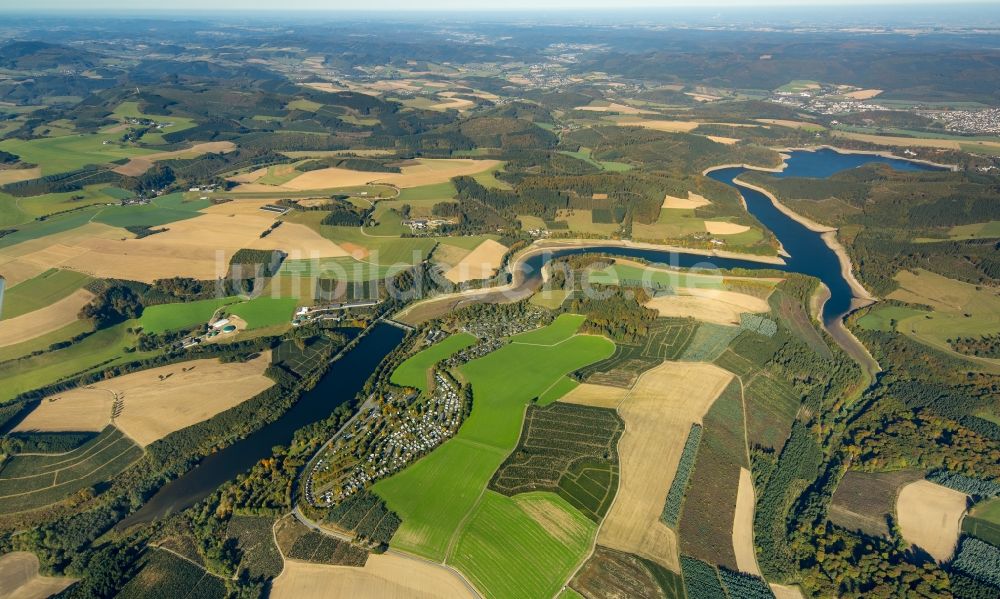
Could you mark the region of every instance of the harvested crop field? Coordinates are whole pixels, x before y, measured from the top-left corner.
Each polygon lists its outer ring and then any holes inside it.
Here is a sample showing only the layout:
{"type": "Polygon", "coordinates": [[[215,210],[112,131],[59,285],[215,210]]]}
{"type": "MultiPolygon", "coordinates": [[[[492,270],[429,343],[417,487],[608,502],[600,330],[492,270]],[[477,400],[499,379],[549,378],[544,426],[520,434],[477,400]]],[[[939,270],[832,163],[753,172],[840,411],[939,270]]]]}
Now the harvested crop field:
{"type": "MultiPolygon", "coordinates": [[[[112,409],[118,412],[113,423],[143,447],[170,433],[205,420],[248,399],[272,386],[274,382],[262,374],[270,362],[270,353],[266,352],[247,362],[222,363],[214,359],[188,361],[133,373],[98,382],[88,387],[63,392],[42,400],[39,406],[18,426],[18,430],[65,430],[70,417],[83,410],[75,402],[79,400],[99,413],[105,425],[112,420],[112,409]]],[[[88,417],[86,424],[92,426],[97,417],[88,417]]]]}
{"type": "Polygon", "coordinates": [[[31,167],[33,168],[10,169],[4,169],[0,170],[0,185],[39,178],[42,176],[40,167],[31,167]]]}
{"type": "Polygon", "coordinates": [[[706,230],[709,234],[716,235],[730,235],[743,233],[750,230],[749,226],[722,221],[710,221],[706,220],[704,222],[706,230]]]}
{"type": "Polygon", "coordinates": [[[908,542],[921,548],[941,563],[949,560],[954,552],[961,530],[961,520],[967,506],[967,495],[923,479],[907,485],[900,490],[896,505],[897,518],[903,538],[908,542]]]}
{"type": "Polygon", "coordinates": [[[77,320],[80,309],[93,299],[94,295],[87,290],[79,289],[68,296],[48,306],[10,319],[0,320],[0,347],[14,345],[35,338],[59,329],[77,320]]]}
{"type": "Polygon", "coordinates": [[[110,422],[115,395],[107,389],[80,388],[51,396],[47,398],[21,422],[11,432],[45,431],[50,432],[88,431],[97,432],[103,430],[110,422]]]}
{"type": "Polygon", "coordinates": [[[646,119],[623,119],[615,123],[621,126],[634,126],[667,132],[675,132],[688,133],[704,123],[693,121],[662,120],[646,119]]]}
{"type": "Polygon", "coordinates": [[[349,254],[331,241],[322,237],[306,225],[284,222],[262,239],[261,234],[275,223],[274,214],[258,209],[267,201],[239,201],[206,208],[200,216],[168,224],[166,231],[139,239],[117,240],[94,238],[83,240],[76,246],[79,252],[62,263],[67,267],[96,276],[151,282],[156,279],[181,276],[211,281],[226,274],[231,256],[243,248],[268,250],[279,249],[286,252],[292,259],[342,257],[349,254]]]}
{"type": "Polygon", "coordinates": [[[43,576],[39,575],[39,560],[33,553],[17,551],[0,556],[0,596],[9,599],[40,599],[58,594],[77,580],[71,578],[43,576]]]}
{"type": "Polygon", "coordinates": [[[452,282],[458,284],[474,280],[486,279],[492,277],[501,264],[503,257],[509,251],[507,247],[491,239],[487,239],[465,256],[461,260],[445,273],[445,277],[452,282]]]}
{"type": "Polygon", "coordinates": [[[607,408],[615,408],[628,396],[629,390],[625,388],[599,384],[583,383],[573,389],[558,401],[587,406],[607,408]]]}
{"type": "Polygon", "coordinates": [[[702,196],[688,191],[688,198],[683,198],[674,196],[666,195],[662,204],[662,208],[667,209],[692,209],[711,204],[709,200],[702,196]]]}
{"type": "Polygon", "coordinates": [[[703,321],[726,325],[740,325],[740,313],[763,313],[769,311],[769,305],[765,299],[731,291],[711,289],[681,289],[677,290],[679,295],[663,295],[650,299],[644,306],[658,310],[660,317],[689,317],[703,321]]]}
{"type": "Polygon", "coordinates": [[[740,571],[761,576],[755,555],[753,523],[754,519],[755,497],[751,472],[746,468],[741,468],[732,537],[736,563],[740,571]]]}
{"type": "Polygon", "coordinates": [[[643,374],[619,408],[619,413],[626,423],[626,429],[619,444],[621,460],[621,480],[617,497],[599,533],[598,542],[602,545],[648,558],[676,572],[680,568],[676,533],[660,521],[667,494],[675,473],[691,424],[700,422],[715,400],[731,380],[733,375],[711,364],[666,362],[643,374]]]}
{"type": "Polygon", "coordinates": [[[616,112],[622,114],[636,115],[639,114],[655,114],[652,111],[618,103],[612,102],[605,105],[592,105],[576,107],[573,109],[576,110],[598,112],[616,112]]]}
{"type": "Polygon", "coordinates": [[[92,222],[89,222],[81,226],[35,239],[25,241],[0,249],[0,274],[6,278],[8,289],[20,283],[33,278],[53,268],[57,268],[67,261],[86,251],[76,247],[80,242],[90,239],[112,239],[119,240],[135,236],[125,229],[92,222]]]}
{"type": "Polygon", "coordinates": [[[364,567],[334,566],[286,560],[282,574],[275,579],[270,594],[273,599],[307,599],[331,597],[350,597],[356,599],[429,599],[443,597],[456,598],[477,596],[466,585],[460,576],[450,569],[415,558],[392,553],[370,555],[364,567]]]}
{"type": "Polygon", "coordinates": [[[857,100],[865,100],[873,98],[881,94],[884,90],[876,89],[865,89],[844,93],[845,97],[857,100]]]}
{"type": "Polygon", "coordinates": [[[471,175],[497,168],[502,162],[493,160],[453,159],[419,159],[413,165],[401,166],[401,173],[393,173],[358,171],[334,167],[307,172],[292,179],[276,189],[304,190],[332,188],[367,184],[375,182],[392,185],[402,188],[415,187],[445,182],[456,176],[471,175]]]}
{"type": "Polygon", "coordinates": [[[235,144],[230,141],[218,141],[216,142],[205,142],[194,144],[191,148],[145,155],[141,157],[132,158],[125,164],[112,169],[114,172],[124,175],[134,177],[141,175],[151,168],[155,161],[182,158],[194,158],[206,153],[222,153],[229,152],[235,149],[235,144]]]}

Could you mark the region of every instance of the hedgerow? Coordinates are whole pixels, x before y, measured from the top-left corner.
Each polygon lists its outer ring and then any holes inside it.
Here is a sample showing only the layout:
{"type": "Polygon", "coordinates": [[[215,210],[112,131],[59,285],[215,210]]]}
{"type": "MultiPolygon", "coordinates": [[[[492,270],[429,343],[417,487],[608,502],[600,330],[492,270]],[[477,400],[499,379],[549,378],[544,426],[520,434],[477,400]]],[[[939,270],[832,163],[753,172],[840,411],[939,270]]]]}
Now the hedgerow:
{"type": "Polygon", "coordinates": [[[698,448],[702,434],[702,426],[698,424],[692,424],[681,455],[675,475],[667,496],[660,518],[664,523],[673,528],[677,528],[684,496],[696,460],[698,448]]]}

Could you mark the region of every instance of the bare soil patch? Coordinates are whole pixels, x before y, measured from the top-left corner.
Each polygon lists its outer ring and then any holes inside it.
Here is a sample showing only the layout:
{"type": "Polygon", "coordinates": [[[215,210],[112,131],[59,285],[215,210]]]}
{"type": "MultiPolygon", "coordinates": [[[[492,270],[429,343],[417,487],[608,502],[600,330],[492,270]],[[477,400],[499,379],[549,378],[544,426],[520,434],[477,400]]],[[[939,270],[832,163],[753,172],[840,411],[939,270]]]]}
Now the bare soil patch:
{"type": "Polygon", "coordinates": [[[35,167],[31,168],[11,169],[4,169],[0,170],[0,185],[38,178],[42,176],[40,167],[35,167]]]}
{"type": "Polygon", "coordinates": [[[695,121],[663,120],[647,119],[630,119],[628,120],[621,120],[616,123],[621,126],[634,126],[667,132],[679,132],[686,133],[692,131],[703,123],[695,121]]]}
{"type": "Polygon", "coordinates": [[[950,559],[955,549],[961,530],[961,520],[967,506],[967,495],[923,479],[912,483],[902,488],[897,499],[896,507],[897,517],[903,538],[910,543],[924,550],[941,563],[950,559]]]}
{"type": "Polygon", "coordinates": [[[167,231],[139,239],[116,240],[88,239],[79,243],[77,254],[61,262],[65,266],[94,276],[146,281],[176,276],[184,276],[201,279],[213,279],[225,275],[231,256],[241,248],[283,250],[293,259],[336,257],[348,256],[348,252],[303,224],[284,222],[263,238],[259,235],[274,223],[275,215],[258,209],[268,201],[238,201],[207,208],[201,216],[164,225],[167,231]]]}
{"type": "Polygon", "coordinates": [[[732,374],[711,364],[667,362],[644,373],[618,409],[626,424],[626,430],[619,444],[622,470],[619,491],[598,535],[598,544],[648,558],[679,573],[679,557],[676,533],[660,521],[660,516],[692,423],[700,423],[704,415],[732,378],[732,374]]]}
{"type": "Polygon", "coordinates": [[[275,384],[262,373],[270,363],[270,351],[252,360],[244,363],[222,363],[214,359],[194,360],[128,374],[96,383],[87,388],[56,394],[43,400],[18,428],[29,426],[31,431],[66,430],[66,423],[71,414],[82,410],[77,400],[101,412],[105,425],[112,420],[112,410],[106,396],[119,405],[114,424],[137,443],[146,446],[170,433],[200,422],[239,404],[275,384]],[[96,396],[95,391],[104,391],[105,397],[96,396]]]}
{"type": "Polygon", "coordinates": [[[23,342],[56,330],[77,320],[80,309],[94,298],[93,294],[86,290],[80,289],[70,295],[46,307],[10,319],[0,320],[0,347],[12,345],[23,342]]]}
{"type": "Polygon", "coordinates": [[[753,525],[755,502],[755,496],[751,472],[745,468],[741,468],[733,527],[733,546],[737,565],[740,571],[761,576],[755,554],[753,525]]]}
{"type": "Polygon", "coordinates": [[[617,408],[628,395],[628,389],[606,385],[587,383],[582,383],[563,396],[559,401],[588,406],[607,408],[617,408]]]}
{"type": "Polygon", "coordinates": [[[491,277],[501,265],[501,261],[508,250],[506,246],[488,238],[464,257],[453,267],[444,274],[446,278],[456,284],[474,280],[479,280],[491,277]]]}
{"type": "Polygon", "coordinates": [[[714,235],[727,235],[743,233],[750,230],[750,227],[743,225],[721,221],[711,221],[705,220],[704,224],[707,232],[714,235]]]}
{"type": "Polygon", "coordinates": [[[74,583],[76,579],[61,577],[51,577],[39,575],[39,559],[31,552],[13,552],[0,556],[0,596],[9,599],[44,599],[59,593],[74,583]]]}
{"type": "Polygon", "coordinates": [[[744,312],[760,313],[769,311],[769,305],[765,299],[726,290],[691,288],[680,288],[677,295],[666,295],[654,298],[645,303],[646,307],[656,309],[662,317],[692,317],[703,321],[721,324],[740,324],[740,314],[744,312]]]}
{"type": "Polygon", "coordinates": [[[864,89],[845,93],[844,96],[852,99],[861,100],[871,99],[881,94],[884,90],[876,89],[864,89]]]}
{"type": "Polygon", "coordinates": [[[803,599],[802,593],[798,587],[782,585],[775,583],[771,583],[769,586],[777,599],[803,599]]]}
{"type": "Polygon", "coordinates": [[[669,209],[693,209],[710,204],[710,201],[701,195],[690,192],[688,192],[688,198],[684,198],[668,195],[664,197],[662,208],[669,209]]]}
{"type": "Polygon", "coordinates": [[[235,144],[230,141],[219,141],[215,142],[204,142],[195,144],[189,148],[180,150],[163,152],[145,155],[139,158],[132,158],[126,164],[119,166],[112,170],[117,173],[128,176],[139,176],[151,168],[156,161],[177,158],[193,158],[206,153],[225,153],[235,149],[235,144]]]}
{"type": "Polygon", "coordinates": [[[471,175],[498,167],[501,163],[495,160],[451,159],[420,159],[411,165],[403,166],[400,173],[390,173],[359,171],[340,168],[330,168],[311,171],[298,176],[275,189],[307,190],[362,185],[369,183],[380,183],[394,185],[401,188],[415,187],[445,182],[456,176],[471,175]]]}
{"type": "Polygon", "coordinates": [[[576,107],[575,110],[598,112],[616,112],[622,114],[636,115],[639,114],[654,114],[654,111],[639,108],[623,104],[612,102],[605,106],[586,106],[576,107]]]}
{"type": "Polygon", "coordinates": [[[462,259],[469,255],[471,251],[467,249],[452,245],[439,243],[434,250],[432,257],[433,261],[443,266],[448,270],[454,267],[462,261],[462,259]]]}
{"type": "Polygon", "coordinates": [[[270,596],[274,599],[314,599],[334,597],[348,597],[354,599],[419,599],[476,597],[457,574],[443,566],[432,564],[423,560],[390,553],[370,555],[364,567],[335,566],[307,563],[286,559],[284,570],[274,581],[270,596]]]}
{"type": "Polygon", "coordinates": [[[42,400],[41,404],[12,430],[16,432],[43,431],[50,432],[100,432],[107,426],[111,419],[115,396],[111,390],[87,387],[54,394],[42,400]]]}

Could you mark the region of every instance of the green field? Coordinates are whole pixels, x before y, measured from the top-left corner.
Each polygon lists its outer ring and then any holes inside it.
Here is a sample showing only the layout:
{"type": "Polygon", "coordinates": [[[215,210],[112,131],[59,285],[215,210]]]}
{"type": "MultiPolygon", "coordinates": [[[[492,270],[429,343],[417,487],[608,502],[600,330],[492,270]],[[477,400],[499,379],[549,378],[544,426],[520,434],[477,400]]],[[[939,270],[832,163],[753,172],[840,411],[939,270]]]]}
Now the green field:
{"type": "Polygon", "coordinates": [[[512,337],[510,341],[522,344],[551,346],[564,341],[576,333],[586,319],[584,315],[565,313],[559,315],[550,325],[536,330],[519,334],[512,337]]]}
{"type": "Polygon", "coordinates": [[[45,350],[55,343],[65,342],[76,336],[93,330],[93,323],[88,320],[77,320],[70,324],[51,332],[17,344],[0,347],[0,363],[22,357],[37,351],[40,352],[45,350]]]}
{"type": "Polygon", "coordinates": [[[585,162],[599,169],[612,172],[623,172],[633,169],[632,165],[620,162],[604,161],[595,160],[592,156],[592,150],[589,148],[582,148],[577,151],[560,151],[560,153],[577,159],[585,162]]]}
{"type": "Polygon", "coordinates": [[[190,302],[156,305],[144,309],[140,319],[140,323],[144,331],[152,333],[160,333],[171,330],[190,328],[202,323],[207,324],[212,315],[220,308],[240,301],[238,297],[225,297],[190,302]]]}
{"type": "Polygon", "coordinates": [[[484,187],[494,189],[510,190],[514,188],[510,184],[497,178],[496,173],[503,170],[502,164],[498,169],[484,171],[471,176],[475,181],[484,187]]]}
{"type": "Polygon", "coordinates": [[[15,225],[27,222],[40,217],[94,205],[104,205],[110,203],[117,203],[120,199],[117,195],[118,190],[105,184],[85,185],[82,189],[66,192],[51,193],[27,197],[17,197],[4,193],[0,193],[0,205],[4,206],[0,215],[0,220],[10,225],[15,225]]]}
{"type": "Polygon", "coordinates": [[[857,325],[863,329],[868,330],[874,330],[886,332],[894,331],[899,322],[913,316],[917,316],[927,314],[927,311],[917,309],[899,306],[879,306],[873,308],[866,314],[857,320],[857,325]]]}
{"type": "Polygon", "coordinates": [[[41,221],[34,221],[18,226],[16,232],[0,237],[0,249],[8,247],[24,242],[71,230],[84,225],[91,221],[100,209],[92,207],[65,214],[51,217],[41,221]]]}
{"type": "Polygon", "coordinates": [[[23,392],[41,387],[59,380],[89,371],[97,367],[117,364],[127,361],[142,359],[156,354],[156,352],[138,352],[126,353],[124,349],[135,345],[136,335],[128,332],[128,328],[138,326],[138,320],[130,320],[108,328],[103,329],[68,347],[15,361],[0,364],[0,378],[4,383],[0,388],[0,402],[11,399],[23,392]]]}
{"type": "Polygon", "coordinates": [[[142,143],[157,145],[166,143],[162,136],[165,133],[171,133],[181,131],[196,126],[195,121],[185,117],[143,114],[139,109],[138,102],[130,101],[121,103],[111,115],[124,120],[125,117],[146,118],[158,123],[173,123],[161,130],[153,129],[142,136],[142,143]]]}
{"type": "Polygon", "coordinates": [[[489,597],[518,599],[528,597],[551,597],[558,593],[564,582],[585,556],[596,533],[596,524],[584,517],[561,498],[549,492],[526,493],[510,498],[487,490],[471,515],[457,542],[451,563],[461,570],[489,597]],[[547,517],[540,523],[531,513],[547,513],[547,517]]]}
{"type": "Polygon", "coordinates": [[[93,221],[117,227],[140,226],[151,227],[164,225],[181,220],[193,218],[199,215],[201,210],[211,205],[211,201],[207,200],[185,201],[183,193],[178,192],[153,199],[150,204],[134,206],[115,206],[106,208],[94,217],[93,221]]]}
{"type": "Polygon", "coordinates": [[[1000,498],[993,498],[975,506],[963,521],[963,531],[996,546],[1000,546],[1000,498]]]}
{"type": "Polygon", "coordinates": [[[898,322],[897,330],[926,344],[944,351],[952,352],[948,339],[967,337],[977,338],[982,335],[1000,333],[1000,295],[993,289],[948,278],[919,268],[916,272],[900,271],[894,278],[901,286],[887,296],[911,304],[931,306],[933,312],[910,316],[898,322]]]}
{"type": "Polygon", "coordinates": [[[417,388],[427,393],[428,389],[428,371],[436,364],[460,350],[473,345],[476,341],[476,337],[465,332],[452,335],[410,357],[397,367],[391,376],[390,380],[394,385],[417,388]]]}
{"type": "Polygon", "coordinates": [[[392,541],[392,546],[437,560],[446,558],[450,541],[460,528],[460,524],[475,504],[496,469],[518,442],[525,406],[568,373],[611,354],[615,345],[605,338],[594,336],[569,336],[575,331],[559,323],[559,335],[539,331],[539,335],[555,341],[560,335],[564,340],[556,345],[528,345],[516,342],[462,366],[459,371],[472,386],[474,395],[472,411],[455,437],[403,471],[376,484],[374,489],[403,520],[403,524],[392,541]],[[518,384],[511,385],[511,376],[516,376],[518,384]]]}
{"type": "Polygon", "coordinates": [[[456,187],[449,181],[447,182],[408,188],[400,190],[397,200],[404,201],[438,200],[445,201],[454,198],[457,193],[456,187]]]}
{"type": "Polygon", "coordinates": [[[120,134],[99,133],[97,134],[72,135],[39,138],[30,140],[10,139],[0,142],[0,150],[16,154],[24,161],[40,165],[42,176],[46,175],[77,170],[88,164],[100,165],[124,158],[136,157],[156,152],[155,150],[119,144],[120,134]]]}
{"type": "Polygon", "coordinates": [[[571,391],[579,385],[576,381],[568,377],[563,377],[557,381],[551,386],[543,392],[539,398],[540,403],[547,405],[559,399],[571,391]]]}
{"type": "Polygon", "coordinates": [[[36,454],[19,456],[8,459],[0,470],[0,509],[5,513],[17,512],[47,506],[73,494],[80,490],[111,479],[143,455],[143,450],[113,426],[108,426],[101,434],[76,449],[66,453],[47,455],[36,454]]]}
{"type": "Polygon", "coordinates": [[[247,329],[249,330],[290,323],[298,301],[294,298],[275,298],[262,296],[251,300],[232,305],[226,309],[226,313],[238,316],[248,323],[247,329]]]}
{"type": "Polygon", "coordinates": [[[89,276],[73,271],[57,269],[51,269],[41,274],[14,286],[4,292],[2,310],[0,317],[4,319],[11,318],[46,307],[70,295],[88,283],[92,280],[89,276]]]}
{"type": "Polygon", "coordinates": [[[615,264],[606,269],[590,272],[588,279],[591,284],[619,285],[623,284],[632,285],[645,284],[654,288],[666,288],[675,289],[681,287],[685,288],[716,289],[721,290],[725,289],[723,277],[661,270],[652,267],[642,268],[630,265],[615,264]]]}

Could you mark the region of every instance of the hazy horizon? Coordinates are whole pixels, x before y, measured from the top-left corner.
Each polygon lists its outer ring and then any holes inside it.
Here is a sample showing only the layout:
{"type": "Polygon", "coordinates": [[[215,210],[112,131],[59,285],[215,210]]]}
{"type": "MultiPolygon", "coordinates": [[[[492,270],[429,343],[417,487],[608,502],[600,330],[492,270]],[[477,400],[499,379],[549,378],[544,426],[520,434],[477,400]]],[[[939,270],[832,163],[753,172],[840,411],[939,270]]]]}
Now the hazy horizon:
{"type": "Polygon", "coordinates": [[[321,0],[287,0],[279,5],[267,0],[176,0],[168,8],[157,2],[121,0],[97,0],[84,7],[72,0],[39,0],[28,6],[16,6],[0,7],[0,12],[44,12],[58,10],[77,12],[119,11],[124,12],[153,12],[158,13],[188,11],[210,12],[215,11],[240,10],[268,12],[293,11],[351,13],[389,11],[416,12],[456,12],[461,13],[484,12],[490,13],[567,11],[582,10],[591,12],[686,10],[777,8],[805,11],[839,8],[846,5],[861,7],[904,7],[925,10],[937,7],[951,9],[960,6],[997,8],[996,3],[991,0],[964,0],[958,3],[949,3],[938,0],[880,0],[874,3],[863,0],[824,0],[806,3],[799,0],[723,0],[706,2],[649,0],[627,0],[616,6],[608,6],[607,0],[544,0],[536,2],[527,0],[513,0],[500,7],[488,6],[471,6],[465,0],[427,0],[417,5],[406,0],[373,0],[360,9],[353,5],[331,5],[321,0]]]}

